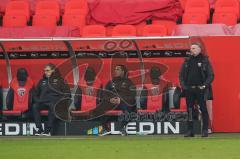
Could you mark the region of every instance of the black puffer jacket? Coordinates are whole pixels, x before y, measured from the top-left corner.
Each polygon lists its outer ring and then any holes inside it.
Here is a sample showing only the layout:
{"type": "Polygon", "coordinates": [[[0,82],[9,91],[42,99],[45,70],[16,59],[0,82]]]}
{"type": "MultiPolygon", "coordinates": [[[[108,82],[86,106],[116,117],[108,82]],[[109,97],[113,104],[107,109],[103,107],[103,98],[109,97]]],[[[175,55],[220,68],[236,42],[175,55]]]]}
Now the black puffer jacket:
{"type": "MultiPolygon", "coordinates": [[[[120,97],[121,101],[119,106],[123,105],[130,106],[136,106],[136,100],[135,102],[136,92],[136,88],[130,79],[126,78],[125,78],[116,77],[112,79],[114,80],[108,82],[106,86],[106,90],[112,92],[112,97],[120,97]]],[[[107,98],[109,98],[108,96],[107,98]]],[[[106,96],[105,97],[106,99],[106,96]]]]}
{"type": "Polygon", "coordinates": [[[70,97],[70,89],[68,85],[56,70],[52,75],[52,76],[48,78],[45,76],[39,81],[34,94],[34,102],[45,103],[54,103],[58,102],[61,98],[66,97],[70,97]]]}

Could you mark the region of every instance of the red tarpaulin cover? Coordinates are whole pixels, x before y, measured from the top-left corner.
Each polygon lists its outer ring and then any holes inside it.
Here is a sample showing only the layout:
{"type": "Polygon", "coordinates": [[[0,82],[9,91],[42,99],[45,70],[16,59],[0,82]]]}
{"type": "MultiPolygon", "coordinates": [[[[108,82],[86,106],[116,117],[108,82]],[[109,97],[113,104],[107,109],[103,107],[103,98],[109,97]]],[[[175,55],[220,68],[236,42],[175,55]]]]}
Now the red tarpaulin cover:
{"type": "Polygon", "coordinates": [[[89,0],[89,7],[90,11],[88,16],[88,20],[87,20],[89,24],[100,23],[107,25],[116,24],[137,24],[143,21],[148,18],[155,17],[161,19],[166,19],[176,21],[182,14],[182,9],[179,0],[138,0],[134,1],[130,0],[120,0],[116,1],[112,0],[89,0]]]}

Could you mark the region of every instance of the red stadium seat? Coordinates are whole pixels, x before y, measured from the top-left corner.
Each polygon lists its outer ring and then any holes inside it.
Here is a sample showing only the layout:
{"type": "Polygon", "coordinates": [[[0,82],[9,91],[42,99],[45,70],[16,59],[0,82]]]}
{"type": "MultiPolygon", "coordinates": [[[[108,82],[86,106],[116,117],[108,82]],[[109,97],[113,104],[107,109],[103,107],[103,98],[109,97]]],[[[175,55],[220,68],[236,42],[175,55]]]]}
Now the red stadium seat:
{"type": "Polygon", "coordinates": [[[177,25],[173,33],[174,36],[204,36],[221,35],[231,35],[231,32],[227,26],[223,24],[183,24],[181,25],[177,25]]]}
{"type": "Polygon", "coordinates": [[[148,92],[147,101],[147,109],[145,110],[138,110],[138,112],[143,112],[141,113],[148,112],[156,112],[157,110],[161,110],[162,108],[162,94],[157,95],[153,95],[152,96],[151,91],[154,86],[151,84],[146,84],[145,86],[148,92]]]}
{"type": "Polygon", "coordinates": [[[141,35],[142,31],[143,28],[147,25],[145,21],[144,22],[134,25],[137,31],[137,35],[141,35]]]}
{"type": "Polygon", "coordinates": [[[78,86],[80,90],[81,88],[81,96],[76,96],[73,98],[77,97],[81,98],[81,102],[80,103],[76,103],[75,105],[77,108],[79,104],[80,105],[80,109],[78,108],[75,110],[71,111],[72,115],[77,115],[84,116],[86,112],[86,115],[92,110],[96,109],[97,105],[98,91],[102,88],[102,84],[101,80],[100,80],[96,78],[91,86],[92,91],[90,92],[92,93],[88,93],[88,86],[86,80],[82,79],[79,81],[78,86]]]}
{"type": "Polygon", "coordinates": [[[83,37],[105,37],[106,35],[106,28],[104,26],[100,25],[87,25],[89,26],[85,26],[82,31],[81,34],[83,37]]]}
{"type": "Polygon", "coordinates": [[[30,92],[33,87],[33,82],[29,76],[26,82],[25,86],[20,86],[18,83],[18,81],[15,77],[12,81],[10,85],[13,90],[13,100],[14,98],[13,105],[13,109],[11,110],[5,110],[1,113],[5,116],[10,116],[15,115],[13,116],[18,116],[22,115],[22,113],[26,112],[29,108],[29,98],[31,97],[30,92]]]}
{"type": "Polygon", "coordinates": [[[141,36],[166,36],[167,34],[167,28],[163,25],[146,25],[142,30],[141,36]]]}
{"type": "Polygon", "coordinates": [[[7,15],[8,16],[26,16],[26,19],[29,20],[30,18],[30,7],[28,2],[23,0],[20,0],[16,1],[12,1],[8,2],[7,7],[6,5],[5,16],[7,15]]]}
{"type": "Polygon", "coordinates": [[[182,24],[206,24],[208,19],[206,15],[205,14],[197,13],[185,13],[182,18],[182,24]]]}
{"type": "Polygon", "coordinates": [[[65,10],[64,14],[67,15],[86,15],[88,12],[88,7],[87,0],[80,0],[76,1],[73,0],[66,2],[65,6],[65,10]]]}
{"type": "Polygon", "coordinates": [[[114,27],[115,26],[107,26],[106,28],[106,32],[107,36],[112,36],[112,31],[114,27]]]}
{"type": "Polygon", "coordinates": [[[55,30],[55,32],[53,36],[56,37],[80,37],[80,29],[78,27],[66,26],[57,26],[55,30]]]}
{"type": "Polygon", "coordinates": [[[42,116],[47,116],[48,114],[48,110],[41,110],[40,113],[42,116]]]}
{"type": "Polygon", "coordinates": [[[236,14],[232,13],[215,13],[213,16],[213,23],[218,23],[225,24],[229,26],[232,26],[237,24],[237,19],[238,19],[236,14]]]}
{"type": "Polygon", "coordinates": [[[152,22],[152,24],[157,24],[164,25],[167,29],[168,35],[172,35],[172,33],[176,26],[176,22],[171,20],[165,20],[153,19],[152,22]]]}
{"type": "Polygon", "coordinates": [[[23,27],[27,26],[27,20],[26,16],[22,15],[15,15],[17,16],[13,15],[5,15],[3,18],[3,26],[6,27],[23,27]]]}
{"type": "Polygon", "coordinates": [[[23,28],[25,29],[19,29],[20,32],[23,32],[23,37],[21,38],[34,38],[39,37],[37,38],[42,37],[49,37],[53,36],[53,34],[52,36],[53,32],[52,28],[41,27],[33,26],[29,26],[27,27],[23,28]]]}
{"type": "Polygon", "coordinates": [[[239,19],[239,1],[237,0],[217,0],[215,4],[215,12],[213,13],[231,13],[236,14],[236,15],[239,19]]]}
{"type": "Polygon", "coordinates": [[[56,27],[57,23],[56,17],[53,15],[52,16],[48,15],[35,15],[33,18],[33,26],[44,27],[52,28],[56,27]]]}
{"type": "MultiPolygon", "coordinates": [[[[27,27],[22,27],[24,28],[20,27],[1,27],[0,30],[0,37],[3,38],[26,38],[25,32],[25,28],[29,28],[27,27]]],[[[35,36],[33,37],[37,37],[39,36],[35,36]]],[[[28,31],[27,33],[29,33],[28,31]]]]}
{"type": "Polygon", "coordinates": [[[80,28],[86,25],[86,17],[83,15],[64,15],[63,18],[62,25],[65,26],[71,26],[80,27],[80,28]]]}
{"type": "Polygon", "coordinates": [[[186,3],[185,9],[185,13],[189,13],[189,14],[194,13],[198,13],[205,14],[209,19],[210,15],[210,8],[209,1],[207,0],[188,0],[186,3]]]}
{"type": "Polygon", "coordinates": [[[181,98],[180,101],[180,108],[173,108],[169,110],[172,112],[186,112],[187,110],[186,102],[186,98],[181,98]]]}
{"type": "Polygon", "coordinates": [[[10,29],[14,29],[12,28],[7,28],[1,27],[0,30],[0,37],[3,38],[7,38],[11,37],[11,35],[10,32],[11,34],[10,29]]]}
{"type": "Polygon", "coordinates": [[[38,3],[36,5],[35,15],[40,15],[51,16],[55,16],[56,20],[59,20],[60,16],[60,7],[58,1],[52,0],[47,0],[43,1],[38,1],[38,3]]]}
{"type": "Polygon", "coordinates": [[[118,25],[114,27],[112,31],[112,36],[136,36],[136,28],[132,25],[118,25]]]}

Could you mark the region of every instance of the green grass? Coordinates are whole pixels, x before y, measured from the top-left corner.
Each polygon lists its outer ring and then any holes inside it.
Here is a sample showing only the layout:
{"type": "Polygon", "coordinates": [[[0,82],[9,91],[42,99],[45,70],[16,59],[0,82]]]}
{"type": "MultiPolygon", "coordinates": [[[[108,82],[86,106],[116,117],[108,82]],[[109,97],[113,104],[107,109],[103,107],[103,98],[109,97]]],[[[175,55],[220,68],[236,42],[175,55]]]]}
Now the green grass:
{"type": "Polygon", "coordinates": [[[240,134],[215,134],[205,140],[205,138],[197,137],[191,139],[187,139],[180,136],[131,136],[123,137],[117,136],[95,137],[70,137],[66,138],[62,137],[52,137],[48,138],[32,137],[27,138],[25,137],[0,137],[0,158],[3,159],[72,159],[192,159],[240,159],[240,134]]]}

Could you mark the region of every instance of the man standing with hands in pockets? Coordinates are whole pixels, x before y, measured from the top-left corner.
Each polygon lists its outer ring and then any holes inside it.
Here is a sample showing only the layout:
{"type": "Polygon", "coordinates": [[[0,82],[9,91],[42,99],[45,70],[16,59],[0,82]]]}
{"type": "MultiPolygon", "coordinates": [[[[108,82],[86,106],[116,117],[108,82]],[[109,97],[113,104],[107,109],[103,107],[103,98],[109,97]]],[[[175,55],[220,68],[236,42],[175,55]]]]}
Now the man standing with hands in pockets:
{"type": "Polygon", "coordinates": [[[191,54],[190,57],[185,60],[182,66],[179,74],[179,78],[181,86],[185,93],[186,97],[188,115],[187,130],[185,137],[194,137],[193,126],[192,111],[194,104],[198,104],[202,113],[202,137],[208,137],[208,127],[209,117],[206,105],[206,101],[208,97],[209,89],[214,78],[214,75],[212,67],[210,62],[204,52],[205,51],[200,43],[192,43],[191,46],[190,50],[191,54]]]}

